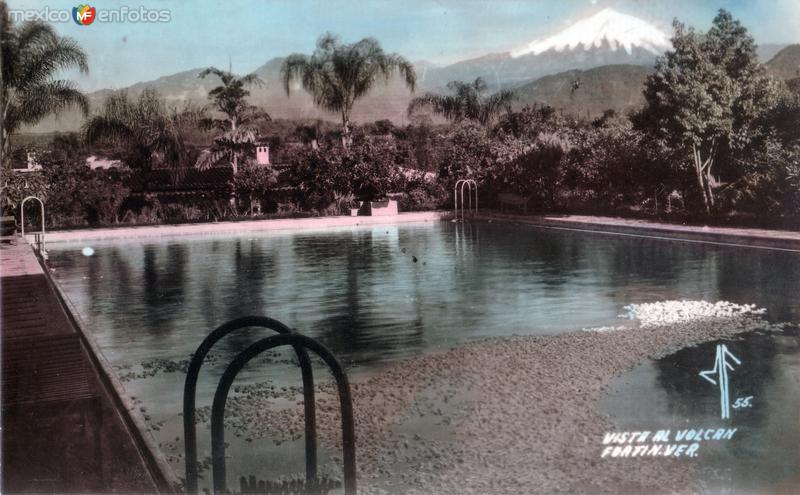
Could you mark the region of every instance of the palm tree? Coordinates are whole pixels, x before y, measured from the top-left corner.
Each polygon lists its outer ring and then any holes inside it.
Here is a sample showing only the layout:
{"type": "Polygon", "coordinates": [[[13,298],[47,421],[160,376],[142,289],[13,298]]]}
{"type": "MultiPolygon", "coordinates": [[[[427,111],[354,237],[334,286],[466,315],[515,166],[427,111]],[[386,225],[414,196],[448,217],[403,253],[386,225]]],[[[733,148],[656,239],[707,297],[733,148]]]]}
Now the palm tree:
{"type": "Polygon", "coordinates": [[[470,84],[458,81],[453,81],[447,84],[447,88],[455,94],[449,95],[444,95],[432,93],[427,93],[412,100],[408,106],[408,115],[421,108],[430,108],[432,112],[454,122],[465,120],[471,120],[485,126],[490,125],[495,117],[503,108],[507,108],[516,95],[511,90],[502,90],[487,97],[481,96],[487,89],[486,83],[480,77],[470,84]]]}
{"type": "Polygon", "coordinates": [[[247,104],[246,98],[251,94],[246,88],[253,85],[260,86],[264,82],[255,74],[238,77],[230,71],[223,71],[214,67],[210,67],[202,71],[198,77],[204,78],[212,74],[220,78],[222,85],[213,88],[208,95],[215,110],[225,115],[225,119],[205,119],[200,123],[205,127],[222,131],[222,135],[215,139],[211,152],[202,157],[199,164],[200,168],[206,168],[225,160],[231,163],[234,175],[238,174],[238,163],[240,159],[253,154],[257,143],[257,129],[252,125],[259,120],[270,120],[270,116],[256,106],[247,104]]]}
{"type": "Polygon", "coordinates": [[[336,36],[326,32],[317,42],[313,55],[292,54],[284,61],[281,71],[285,92],[290,95],[290,83],[294,80],[299,80],[304,88],[313,97],[314,104],[326,111],[340,113],[342,120],[342,141],[345,146],[350,145],[350,118],[354,102],[363,97],[372,89],[379,78],[387,82],[390,76],[397,70],[404,78],[405,84],[413,91],[416,84],[416,75],[413,65],[399,54],[385,54],[378,41],[372,38],[366,38],[351,44],[342,43],[336,36]]]}
{"type": "Polygon", "coordinates": [[[189,152],[184,139],[185,132],[199,120],[200,113],[189,105],[183,109],[167,108],[157,91],[147,87],[134,102],[124,90],[113,93],[107,98],[99,115],[93,116],[84,126],[83,133],[88,144],[108,143],[119,147],[123,152],[124,163],[141,173],[144,191],[148,189],[150,174],[154,167],[168,167],[177,175],[190,164],[189,152]]]}
{"type": "Polygon", "coordinates": [[[88,73],[87,55],[73,39],[58,36],[53,28],[44,22],[32,21],[13,27],[5,2],[0,2],[0,62],[2,66],[0,73],[0,128],[0,150],[6,157],[9,150],[9,137],[21,127],[27,125],[34,125],[50,114],[56,114],[71,106],[76,106],[86,115],[89,109],[87,98],[75,87],[75,82],[54,78],[60,71],[77,67],[82,73],[88,73]]]}

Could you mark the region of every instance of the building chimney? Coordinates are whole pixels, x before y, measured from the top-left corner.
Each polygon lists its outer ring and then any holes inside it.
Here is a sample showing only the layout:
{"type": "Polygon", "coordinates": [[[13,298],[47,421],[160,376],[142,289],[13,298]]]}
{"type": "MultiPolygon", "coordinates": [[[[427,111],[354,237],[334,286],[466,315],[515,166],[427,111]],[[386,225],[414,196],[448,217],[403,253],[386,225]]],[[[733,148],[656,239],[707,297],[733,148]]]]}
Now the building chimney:
{"type": "Polygon", "coordinates": [[[269,150],[269,146],[257,146],[257,154],[256,156],[258,165],[269,165],[270,163],[269,150]]]}

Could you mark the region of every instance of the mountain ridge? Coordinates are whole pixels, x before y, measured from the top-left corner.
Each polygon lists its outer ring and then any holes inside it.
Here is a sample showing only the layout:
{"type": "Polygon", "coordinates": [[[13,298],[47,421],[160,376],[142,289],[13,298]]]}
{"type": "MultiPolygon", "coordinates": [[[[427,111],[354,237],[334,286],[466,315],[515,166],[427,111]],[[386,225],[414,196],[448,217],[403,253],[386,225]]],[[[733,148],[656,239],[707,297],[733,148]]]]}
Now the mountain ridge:
{"type": "MultiPolygon", "coordinates": [[[[619,93],[620,88],[627,88],[640,96],[641,90],[634,87],[654,65],[657,53],[667,46],[664,41],[665,34],[646,21],[608,9],[603,9],[592,16],[586,17],[549,37],[529,43],[524,50],[489,53],[442,66],[422,60],[414,63],[418,75],[417,94],[424,92],[445,92],[447,83],[455,80],[469,82],[480,76],[487,83],[490,93],[502,89],[521,90],[522,98],[575,110],[575,102],[584,102],[587,112],[592,113],[604,105],[603,98],[609,98],[611,109],[618,105],[628,109],[634,100],[619,93]],[[593,82],[591,90],[572,92],[568,99],[562,91],[563,78],[578,77],[582,74],[593,82]],[[618,77],[620,70],[632,78],[628,85],[618,77]],[[592,26],[588,33],[577,33],[575,26],[592,26]],[[597,91],[599,101],[592,100],[591,93],[597,91]],[[593,71],[604,67],[617,68],[593,71]]],[[[281,83],[280,68],[285,57],[273,57],[252,71],[265,81],[265,86],[251,87],[251,103],[263,106],[274,118],[338,120],[338,116],[316,109],[310,96],[296,83],[288,98],[281,83]]],[[[124,88],[132,97],[151,86],[161,93],[169,105],[187,102],[206,105],[208,91],[220,83],[215,76],[197,78],[203,67],[165,75],[153,80],[139,82],[124,88]]],[[[352,119],[360,122],[389,119],[400,125],[407,123],[406,107],[413,96],[398,76],[393,76],[386,85],[380,84],[354,107],[352,119]]],[[[785,46],[773,44],[758,48],[762,57],[774,55],[766,65],[771,74],[793,75],[800,65],[800,45],[785,46]]],[[[59,117],[49,117],[27,132],[77,131],[83,118],[76,110],[68,110],[59,117]]],[[[112,89],[103,89],[87,94],[91,109],[95,113],[112,89]]]]}
{"type": "Polygon", "coordinates": [[[561,73],[545,76],[516,89],[517,99],[516,106],[526,105],[544,104],[566,113],[581,117],[592,118],[600,115],[607,110],[613,110],[618,113],[625,113],[644,104],[643,87],[646,78],[653,70],[639,65],[621,64],[603,66],[586,70],[573,69],[561,73]]]}
{"type": "Polygon", "coordinates": [[[765,65],[767,69],[768,73],[779,79],[786,80],[792,79],[800,77],[800,44],[793,44],[785,47],[776,53],[774,57],[768,61],[765,65]]]}

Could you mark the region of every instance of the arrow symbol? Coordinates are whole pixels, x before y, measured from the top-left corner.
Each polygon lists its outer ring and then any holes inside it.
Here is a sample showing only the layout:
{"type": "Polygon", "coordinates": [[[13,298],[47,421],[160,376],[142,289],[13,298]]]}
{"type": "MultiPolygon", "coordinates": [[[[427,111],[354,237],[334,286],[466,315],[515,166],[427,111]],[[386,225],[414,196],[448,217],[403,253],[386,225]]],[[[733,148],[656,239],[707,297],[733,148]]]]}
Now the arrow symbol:
{"type": "Polygon", "coordinates": [[[726,344],[719,344],[716,348],[716,353],[713,369],[702,371],[698,374],[713,385],[719,386],[720,392],[721,419],[730,419],[730,405],[728,385],[728,370],[734,370],[734,366],[728,361],[728,357],[737,365],[741,365],[741,361],[727,349],[726,344]],[[713,376],[716,375],[716,380],[713,376]]]}

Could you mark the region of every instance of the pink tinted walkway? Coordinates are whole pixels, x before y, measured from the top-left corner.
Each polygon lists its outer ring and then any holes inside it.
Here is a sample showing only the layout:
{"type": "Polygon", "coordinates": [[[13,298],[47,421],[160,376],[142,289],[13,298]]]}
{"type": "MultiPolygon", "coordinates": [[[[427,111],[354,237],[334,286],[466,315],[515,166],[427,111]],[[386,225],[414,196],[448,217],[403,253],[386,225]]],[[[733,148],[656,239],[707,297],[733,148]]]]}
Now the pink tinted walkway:
{"type": "Polygon", "coordinates": [[[2,493],[99,493],[153,493],[161,491],[163,484],[146,459],[149,454],[140,448],[103,382],[86,348],[28,244],[20,238],[16,244],[0,244],[0,334],[2,338],[2,493]]]}

